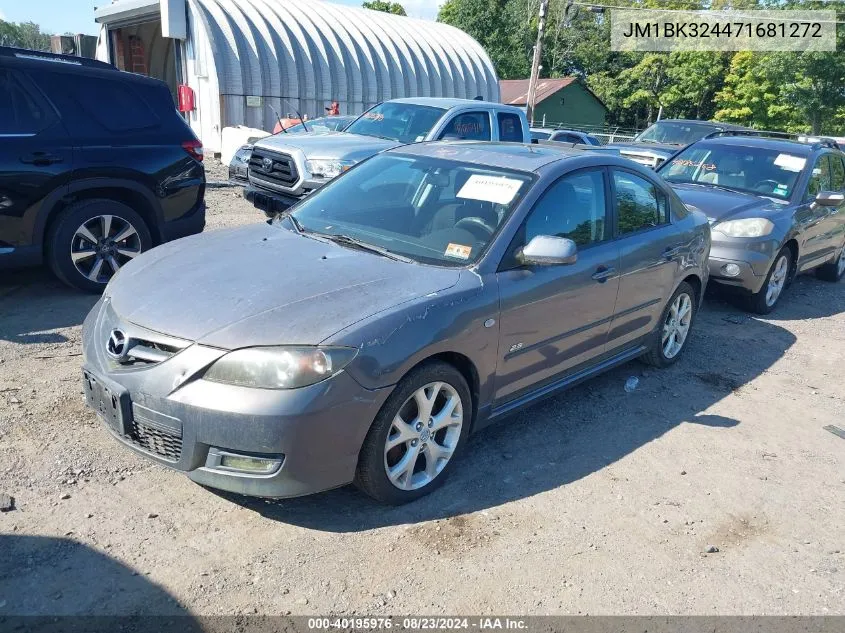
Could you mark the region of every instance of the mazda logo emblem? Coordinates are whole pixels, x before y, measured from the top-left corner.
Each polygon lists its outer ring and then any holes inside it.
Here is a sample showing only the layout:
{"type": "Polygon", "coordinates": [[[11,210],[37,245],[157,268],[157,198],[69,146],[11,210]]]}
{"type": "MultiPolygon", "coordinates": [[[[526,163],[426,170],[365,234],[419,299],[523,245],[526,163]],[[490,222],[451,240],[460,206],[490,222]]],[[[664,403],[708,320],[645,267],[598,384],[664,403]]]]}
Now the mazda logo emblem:
{"type": "Polygon", "coordinates": [[[268,172],[272,171],[273,167],[273,160],[269,158],[263,158],[261,166],[262,166],[263,171],[268,172]]]}
{"type": "Polygon", "coordinates": [[[115,359],[121,359],[125,354],[127,347],[127,338],[124,332],[118,328],[111,331],[106,347],[107,354],[115,359]]]}

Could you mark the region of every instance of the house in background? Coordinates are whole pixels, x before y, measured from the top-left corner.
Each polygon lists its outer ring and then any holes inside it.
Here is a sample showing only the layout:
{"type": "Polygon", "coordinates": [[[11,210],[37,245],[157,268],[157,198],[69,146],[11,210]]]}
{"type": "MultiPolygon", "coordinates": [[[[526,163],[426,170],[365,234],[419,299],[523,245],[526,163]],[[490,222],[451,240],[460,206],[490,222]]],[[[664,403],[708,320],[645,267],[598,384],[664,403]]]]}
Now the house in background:
{"type": "MultiPolygon", "coordinates": [[[[540,79],[537,85],[533,126],[543,126],[604,127],[608,110],[604,103],[575,76],[556,79],[540,79]]],[[[502,103],[522,107],[526,107],[529,84],[529,79],[522,80],[500,80],[500,90],[502,103]]]]}

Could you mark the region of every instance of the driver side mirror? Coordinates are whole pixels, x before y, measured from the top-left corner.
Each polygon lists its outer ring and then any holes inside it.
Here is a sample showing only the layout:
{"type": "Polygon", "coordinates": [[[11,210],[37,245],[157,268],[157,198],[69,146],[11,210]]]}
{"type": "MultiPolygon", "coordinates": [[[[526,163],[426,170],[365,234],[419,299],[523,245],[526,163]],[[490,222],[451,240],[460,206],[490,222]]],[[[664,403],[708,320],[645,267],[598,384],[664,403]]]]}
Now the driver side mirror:
{"type": "Polygon", "coordinates": [[[842,205],[845,200],[845,194],[839,192],[823,191],[818,193],[815,199],[815,204],[826,207],[836,207],[842,205]]]}
{"type": "Polygon", "coordinates": [[[569,265],[577,262],[577,245],[571,239],[545,235],[537,235],[527,245],[519,249],[516,255],[517,260],[524,265],[548,266],[559,265],[569,265]]]}

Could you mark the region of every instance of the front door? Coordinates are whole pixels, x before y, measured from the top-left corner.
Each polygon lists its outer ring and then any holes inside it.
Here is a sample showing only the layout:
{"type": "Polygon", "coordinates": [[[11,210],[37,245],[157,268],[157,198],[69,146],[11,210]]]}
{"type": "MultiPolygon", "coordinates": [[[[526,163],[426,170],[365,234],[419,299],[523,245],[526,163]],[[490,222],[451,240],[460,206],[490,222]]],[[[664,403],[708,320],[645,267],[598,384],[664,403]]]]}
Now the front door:
{"type": "Polygon", "coordinates": [[[510,247],[497,274],[500,297],[500,342],[495,397],[498,402],[507,401],[534,387],[602,354],[615,305],[618,287],[619,251],[610,231],[605,170],[601,168],[578,171],[564,176],[551,185],[528,215],[510,247]],[[548,266],[521,266],[516,259],[516,251],[538,235],[568,237],[579,246],[578,260],[575,264],[548,266]]]}
{"type": "Polygon", "coordinates": [[[829,232],[832,223],[831,218],[831,208],[814,203],[816,196],[823,191],[832,191],[832,178],[830,162],[827,154],[822,154],[815,160],[805,192],[802,206],[796,211],[796,220],[801,230],[801,255],[798,265],[799,271],[814,267],[822,263],[831,257],[835,248],[829,232]]]}

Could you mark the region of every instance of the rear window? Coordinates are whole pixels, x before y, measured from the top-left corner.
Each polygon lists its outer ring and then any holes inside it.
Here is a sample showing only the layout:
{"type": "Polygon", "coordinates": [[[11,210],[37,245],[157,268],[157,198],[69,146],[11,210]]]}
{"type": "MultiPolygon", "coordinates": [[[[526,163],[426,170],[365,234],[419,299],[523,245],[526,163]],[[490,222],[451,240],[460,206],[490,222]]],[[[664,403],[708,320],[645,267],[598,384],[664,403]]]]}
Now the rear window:
{"type": "Polygon", "coordinates": [[[119,78],[107,79],[82,75],[53,75],[61,78],[64,88],[72,99],[97,123],[107,131],[119,133],[158,127],[160,118],[150,105],[149,99],[148,90],[141,91],[119,78]]]}

